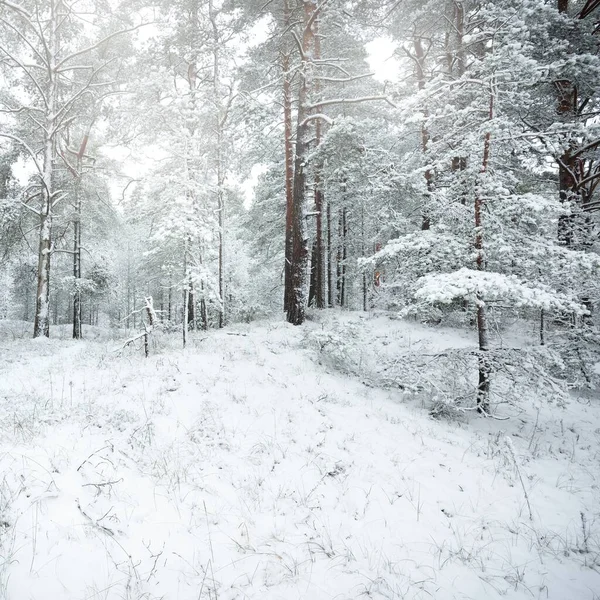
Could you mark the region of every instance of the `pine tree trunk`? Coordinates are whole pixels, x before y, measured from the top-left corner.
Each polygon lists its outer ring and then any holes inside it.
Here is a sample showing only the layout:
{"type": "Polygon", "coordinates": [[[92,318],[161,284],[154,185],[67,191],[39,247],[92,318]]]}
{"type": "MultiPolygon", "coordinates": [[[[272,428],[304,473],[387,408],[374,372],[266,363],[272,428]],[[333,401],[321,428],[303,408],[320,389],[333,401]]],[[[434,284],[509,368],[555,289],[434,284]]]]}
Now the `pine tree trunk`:
{"type": "MultiPolygon", "coordinates": [[[[479,412],[487,415],[490,411],[490,389],[491,367],[489,356],[489,339],[486,308],[483,297],[477,297],[477,322],[479,347],[478,364],[478,379],[477,404],[479,412]]],[[[486,267],[484,257],[483,230],[483,203],[482,194],[479,188],[482,182],[481,180],[476,193],[475,202],[475,247],[477,254],[476,262],[478,271],[484,271],[486,267]]],[[[488,171],[491,146],[491,132],[485,133],[483,158],[479,177],[483,179],[488,171]]],[[[493,120],[494,112],[494,90],[490,89],[489,120],[493,120]]]]}
{"type": "Polygon", "coordinates": [[[218,285],[220,301],[218,323],[219,328],[224,327],[226,320],[226,297],[224,270],[225,232],[225,204],[224,185],[225,181],[223,143],[223,132],[225,117],[221,103],[220,94],[221,77],[220,70],[220,38],[213,1],[209,0],[208,5],[213,37],[213,87],[214,103],[216,110],[216,125],[217,142],[215,153],[217,181],[218,241],[218,285]]]}
{"type": "Polygon", "coordinates": [[[308,163],[309,135],[309,126],[307,120],[309,113],[309,92],[312,88],[312,65],[310,59],[310,53],[314,42],[313,27],[314,21],[313,17],[316,7],[313,1],[305,1],[304,6],[304,27],[302,43],[303,50],[302,67],[300,74],[298,105],[298,122],[296,138],[296,152],[294,166],[293,202],[292,221],[292,231],[291,292],[290,305],[287,312],[287,321],[297,326],[304,322],[307,302],[308,282],[309,244],[307,223],[306,168],[308,163]]]}
{"type": "Polygon", "coordinates": [[[317,241],[313,240],[311,255],[310,274],[309,288],[308,305],[309,307],[312,306],[315,301],[316,296],[317,292],[317,241]]]}
{"type": "Polygon", "coordinates": [[[172,318],[172,280],[171,273],[169,273],[168,295],[168,305],[167,312],[169,324],[171,322],[172,318]]]}
{"type": "Polygon", "coordinates": [[[343,260],[342,269],[342,306],[348,306],[347,291],[347,272],[348,250],[348,232],[347,209],[345,206],[342,213],[343,221],[343,251],[342,256],[343,260]]]}
{"type": "Polygon", "coordinates": [[[184,246],[183,268],[184,272],[183,299],[182,322],[182,338],[183,346],[185,349],[187,342],[187,336],[189,325],[188,317],[189,317],[190,290],[191,276],[188,265],[188,249],[189,239],[186,239],[186,242],[184,246]]]}
{"type": "Polygon", "coordinates": [[[186,284],[184,288],[183,299],[183,307],[182,330],[182,338],[183,348],[185,348],[187,343],[188,324],[187,320],[189,297],[189,290],[186,284]]]}
{"type": "MultiPolygon", "coordinates": [[[[365,218],[364,201],[361,205],[361,254],[364,259],[366,257],[365,226],[365,218]]],[[[362,275],[362,299],[363,311],[367,312],[368,308],[368,294],[367,275],[365,270],[363,268],[362,275]]]]}
{"type": "Polygon", "coordinates": [[[334,306],[334,288],[333,283],[332,238],[331,204],[327,201],[327,212],[326,210],[327,218],[327,282],[328,304],[330,308],[334,306]]]}
{"type": "MultiPolygon", "coordinates": [[[[322,188],[321,173],[322,164],[316,163],[315,168],[314,180],[315,198],[316,226],[315,261],[314,263],[315,275],[315,304],[317,308],[325,308],[325,284],[324,280],[325,248],[323,241],[323,220],[324,192],[322,188]]],[[[317,61],[321,59],[321,45],[317,19],[314,26],[314,60],[317,61]]],[[[315,130],[315,146],[318,147],[321,142],[323,122],[317,118],[315,130]]],[[[314,87],[317,96],[321,92],[319,81],[317,80],[314,87]]],[[[322,112],[322,108],[318,106],[314,109],[318,114],[322,112]]]]}
{"type": "MultiPolygon", "coordinates": [[[[285,237],[284,282],[284,311],[288,311],[291,305],[292,289],[291,269],[293,246],[292,240],[293,236],[293,194],[294,164],[292,138],[292,103],[291,90],[290,53],[289,48],[285,47],[282,56],[283,84],[284,139],[285,169],[286,226],[285,237]]],[[[284,30],[287,31],[291,22],[291,11],[289,7],[289,0],[284,1],[284,30]]]]}
{"type": "Polygon", "coordinates": [[[196,323],[195,296],[193,284],[190,280],[188,288],[188,308],[187,315],[188,329],[193,332],[196,328],[196,323]]]}
{"type": "Polygon", "coordinates": [[[343,256],[342,252],[343,246],[343,217],[342,219],[343,211],[338,209],[337,245],[336,254],[336,288],[337,296],[336,301],[338,306],[341,306],[343,302],[343,270],[342,272],[343,256]]]}
{"type": "Polygon", "coordinates": [[[82,208],[82,192],[83,160],[89,137],[89,129],[84,136],[77,155],[75,190],[75,214],[73,224],[73,272],[75,287],[73,298],[73,325],[72,338],[81,340],[82,336],[81,307],[81,288],[80,290],[82,272],[81,263],[81,230],[82,208]]]}
{"type": "MultiPolygon", "coordinates": [[[[421,38],[417,36],[414,37],[415,58],[418,89],[421,91],[425,89],[426,82],[425,73],[425,53],[421,38]]],[[[431,225],[430,218],[430,209],[429,205],[434,186],[433,170],[427,168],[424,175],[426,182],[426,186],[427,192],[425,196],[425,201],[423,204],[421,230],[429,230],[431,225]]],[[[421,124],[421,148],[424,161],[428,162],[428,148],[430,136],[426,122],[428,115],[427,107],[423,108],[423,120],[421,124]]]]}
{"type": "MultiPolygon", "coordinates": [[[[459,1],[454,1],[454,23],[453,32],[456,43],[456,51],[450,54],[449,69],[449,76],[453,75],[454,67],[456,70],[456,78],[459,79],[463,77],[466,67],[466,56],[464,44],[465,26],[465,13],[463,3],[459,1]]],[[[452,160],[451,168],[453,172],[461,172],[466,170],[467,166],[467,157],[455,156],[452,160]]],[[[466,193],[462,192],[460,199],[461,204],[466,205],[467,201],[466,193]]],[[[464,183],[463,179],[460,183],[464,183]]]]}
{"type": "MultiPolygon", "coordinates": [[[[571,149],[567,149],[558,159],[559,171],[559,195],[561,203],[568,205],[572,205],[577,202],[577,184],[573,176],[577,169],[571,149]]],[[[576,99],[577,95],[576,88],[570,80],[560,80],[555,82],[557,93],[557,111],[558,115],[573,116],[577,113],[576,99]]],[[[558,241],[570,248],[574,242],[575,219],[572,214],[559,216],[558,229],[558,241]]],[[[557,8],[559,13],[564,14],[568,13],[569,0],[558,0],[557,8]]]]}
{"type": "Polygon", "coordinates": [[[130,329],[131,307],[131,255],[130,246],[128,243],[127,252],[127,265],[126,288],[126,318],[125,325],[128,330],[130,329]]]}

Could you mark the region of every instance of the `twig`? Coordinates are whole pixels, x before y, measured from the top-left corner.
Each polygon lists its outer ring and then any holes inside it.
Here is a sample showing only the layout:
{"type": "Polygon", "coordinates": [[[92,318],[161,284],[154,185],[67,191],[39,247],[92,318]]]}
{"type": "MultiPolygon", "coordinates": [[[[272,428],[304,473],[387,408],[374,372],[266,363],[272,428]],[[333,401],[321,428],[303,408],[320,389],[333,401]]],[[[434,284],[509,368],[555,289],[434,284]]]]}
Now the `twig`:
{"type": "Polygon", "coordinates": [[[518,465],[514,449],[511,438],[507,435],[505,438],[505,443],[508,448],[521,484],[524,494],[528,508],[530,520],[533,521],[533,515],[531,506],[529,498],[522,476],[520,469],[518,465]]]}
{"type": "MultiPolygon", "coordinates": [[[[209,538],[209,546],[210,548],[212,561],[214,562],[214,554],[212,542],[210,529],[207,510],[205,501],[203,499],[203,503],[208,532],[209,538]]],[[[213,577],[214,579],[214,574],[213,577]]]]}
{"type": "Polygon", "coordinates": [[[77,471],[81,471],[79,470],[95,455],[105,449],[110,448],[112,452],[113,449],[114,451],[114,448],[111,443],[95,451],[86,458],[80,465],[77,469],[77,471]]]}
{"type": "Polygon", "coordinates": [[[90,517],[81,507],[78,499],[76,499],[76,503],[78,508],[81,513],[91,524],[112,537],[114,537],[114,532],[110,529],[102,525],[96,520],[90,517]]]}
{"type": "Polygon", "coordinates": [[[111,485],[122,482],[124,478],[120,478],[119,480],[105,482],[99,483],[91,483],[83,484],[82,487],[93,486],[97,488],[103,487],[104,486],[111,485]]]}

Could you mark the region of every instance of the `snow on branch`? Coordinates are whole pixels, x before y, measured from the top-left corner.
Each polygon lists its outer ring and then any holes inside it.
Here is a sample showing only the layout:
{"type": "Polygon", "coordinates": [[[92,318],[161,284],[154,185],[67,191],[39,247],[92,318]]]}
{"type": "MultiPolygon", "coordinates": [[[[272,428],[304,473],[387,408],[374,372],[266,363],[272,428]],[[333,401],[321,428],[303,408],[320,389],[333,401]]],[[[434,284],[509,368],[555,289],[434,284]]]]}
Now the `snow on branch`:
{"type": "Polygon", "coordinates": [[[39,174],[44,173],[37,159],[37,156],[25,141],[18,137],[7,133],[0,132],[0,137],[4,137],[12,140],[16,142],[24,148],[27,152],[29,156],[32,160],[39,174]]]}
{"type": "Polygon", "coordinates": [[[66,56],[59,61],[55,67],[55,69],[59,69],[66,63],[74,58],[78,57],[91,52],[105,43],[120,35],[133,32],[149,23],[143,23],[133,27],[117,31],[103,38],[97,42],[89,46],[66,56]]]}
{"type": "Polygon", "coordinates": [[[15,4],[12,3],[5,0],[1,0],[3,1],[0,1],[0,6],[5,6],[10,9],[24,16],[29,19],[31,16],[29,12],[24,8],[19,5],[15,4]]]}
{"type": "Polygon", "coordinates": [[[145,311],[146,313],[146,320],[143,331],[131,337],[127,340],[119,347],[113,350],[115,352],[119,352],[123,350],[128,346],[138,340],[143,338],[144,342],[144,351],[146,359],[149,355],[149,336],[152,332],[157,322],[157,316],[153,304],[153,299],[152,296],[145,298],[145,307],[138,312],[145,311]]]}
{"type": "Polygon", "coordinates": [[[305,125],[311,121],[318,119],[320,119],[326,122],[327,124],[332,125],[334,124],[334,120],[330,117],[322,113],[316,113],[309,116],[305,119],[302,121],[301,126],[305,125]]]}
{"type": "Polygon", "coordinates": [[[359,259],[359,267],[364,268],[371,268],[379,264],[410,254],[426,253],[435,252],[436,256],[459,257],[464,258],[468,257],[469,247],[468,243],[460,242],[455,236],[434,230],[408,234],[390,241],[380,250],[371,256],[359,259]]]}
{"type": "Polygon", "coordinates": [[[416,298],[429,303],[437,303],[448,304],[456,300],[466,299],[479,305],[500,300],[512,302],[513,306],[517,308],[534,308],[548,310],[571,311],[581,315],[586,313],[586,308],[566,295],[561,294],[541,285],[534,286],[523,283],[515,275],[504,275],[499,273],[480,271],[463,268],[455,272],[426,275],[417,281],[418,289],[415,294],[416,298]]]}
{"type": "Polygon", "coordinates": [[[346,104],[353,104],[365,102],[382,100],[397,109],[397,107],[388,96],[382,95],[376,95],[372,96],[368,96],[355,98],[343,98],[323,100],[307,107],[310,110],[327,106],[339,104],[345,105],[346,104]]]}

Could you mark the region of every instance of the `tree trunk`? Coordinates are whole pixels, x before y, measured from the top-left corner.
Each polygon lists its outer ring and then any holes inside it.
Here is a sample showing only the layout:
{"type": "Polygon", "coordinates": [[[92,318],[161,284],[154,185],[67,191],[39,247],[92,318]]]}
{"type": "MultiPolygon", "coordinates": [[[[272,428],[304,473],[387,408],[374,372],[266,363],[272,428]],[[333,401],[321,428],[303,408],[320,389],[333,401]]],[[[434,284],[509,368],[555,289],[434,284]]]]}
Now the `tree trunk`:
{"type": "Polygon", "coordinates": [[[81,302],[81,278],[82,274],[81,263],[81,228],[82,206],[82,192],[83,160],[89,137],[89,129],[84,136],[77,155],[75,190],[75,214],[73,224],[73,272],[75,288],[73,295],[73,325],[72,338],[77,339],[82,339],[81,302]]]}
{"type": "MultiPolygon", "coordinates": [[[[569,147],[558,159],[559,173],[559,195],[561,203],[571,206],[576,200],[576,192],[577,184],[573,175],[576,171],[576,165],[572,155],[572,151],[569,147]]],[[[557,80],[555,84],[557,95],[557,111],[558,115],[573,116],[577,113],[576,98],[577,94],[575,86],[568,80],[557,80]]],[[[558,240],[569,248],[574,242],[575,219],[573,214],[559,216],[558,229],[558,240]]],[[[569,0],[558,0],[557,7],[559,13],[564,14],[568,12],[569,0]]]]}
{"type": "Polygon", "coordinates": [[[311,1],[305,1],[304,6],[304,29],[302,39],[303,56],[300,77],[298,104],[298,122],[296,138],[296,151],[294,167],[292,226],[291,296],[290,303],[287,313],[287,321],[295,325],[304,323],[307,300],[307,286],[309,254],[309,249],[307,223],[306,170],[308,162],[309,134],[309,125],[307,119],[309,115],[308,101],[309,92],[312,88],[312,64],[310,58],[310,52],[313,46],[314,37],[313,30],[316,5],[311,1]]]}
{"type": "MultiPolygon", "coordinates": [[[[454,1],[454,24],[453,31],[455,38],[456,47],[455,51],[450,54],[451,58],[449,64],[449,75],[452,76],[456,67],[456,76],[458,80],[464,75],[466,67],[466,56],[464,44],[465,26],[465,13],[463,3],[459,1],[454,1]]],[[[467,157],[455,156],[452,160],[451,168],[453,172],[461,172],[466,170],[467,166],[467,157]]],[[[466,191],[462,192],[460,199],[461,204],[466,205],[467,201],[466,191]]],[[[464,186],[464,177],[460,181],[464,186]]]]}
{"type": "MultiPolygon", "coordinates": [[[[293,194],[294,164],[292,138],[292,108],[290,60],[290,51],[287,43],[282,54],[283,86],[284,139],[285,173],[286,224],[285,237],[284,282],[284,312],[291,308],[292,288],[291,268],[293,247],[293,194]]],[[[288,0],[284,1],[284,30],[287,31],[291,22],[291,12],[288,0]]]]}
{"type": "Polygon", "coordinates": [[[312,306],[315,301],[316,296],[317,292],[317,241],[313,240],[311,255],[310,274],[309,288],[308,305],[309,307],[312,306]]]}
{"type": "Polygon", "coordinates": [[[190,281],[188,287],[188,306],[187,315],[188,329],[192,331],[196,330],[196,306],[194,289],[192,281],[190,281]]]}
{"type": "MultiPolygon", "coordinates": [[[[479,347],[478,364],[478,380],[477,403],[479,412],[488,415],[490,410],[490,388],[491,366],[489,358],[489,341],[486,308],[483,298],[477,297],[477,322],[479,347]]],[[[483,203],[481,190],[477,189],[475,200],[475,247],[477,254],[476,262],[478,271],[484,271],[486,267],[484,257],[483,232],[483,221],[482,217],[483,203]]],[[[491,145],[491,132],[485,133],[484,148],[480,177],[482,181],[488,170],[491,145]]],[[[493,120],[494,112],[494,90],[490,89],[489,120],[493,120]]],[[[480,181],[478,189],[482,182],[480,181]]]]}
{"type": "Polygon", "coordinates": [[[171,273],[169,273],[168,295],[168,306],[167,311],[169,324],[171,322],[172,318],[172,280],[171,273]]]}
{"type": "MultiPolygon", "coordinates": [[[[425,59],[426,57],[421,38],[417,36],[414,37],[415,58],[418,89],[421,91],[425,89],[426,82],[425,73],[425,59]]],[[[427,191],[425,196],[425,200],[423,204],[421,230],[430,230],[430,208],[429,206],[434,185],[434,178],[433,171],[428,167],[425,172],[426,187],[427,191]]],[[[423,120],[421,124],[421,148],[424,161],[428,162],[428,148],[430,137],[426,122],[428,115],[427,107],[423,108],[423,120]]]]}
{"type": "MultiPolygon", "coordinates": [[[[365,219],[364,200],[361,204],[361,254],[364,259],[366,256],[365,228],[365,219]]],[[[363,311],[367,312],[368,308],[368,293],[367,274],[364,268],[362,271],[362,299],[363,311]]]]}
{"type": "Polygon", "coordinates": [[[327,202],[327,212],[326,210],[327,218],[327,281],[328,305],[330,308],[334,306],[334,289],[333,282],[332,239],[332,231],[331,208],[330,202],[327,202]]]}
{"type": "Polygon", "coordinates": [[[131,325],[130,321],[132,309],[131,311],[131,250],[128,242],[127,251],[127,270],[126,293],[126,314],[125,327],[129,330],[131,325]]]}
{"type": "Polygon", "coordinates": [[[48,60],[48,72],[49,84],[46,103],[44,137],[44,147],[40,215],[40,228],[38,252],[36,307],[34,325],[34,338],[44,336],[49,337],[50,329],[49,317],[50,305],[50,272],[52,245],[52,204],[54,200],[53,190],[55,150],[55,129],[57,116],[56,111],[58,95],[58,76],[56,69],[60,46],[59,42],[57,4],[53,1],[51,5],[51,11],[48,38],[49,55],[48,60]]]}
{"type": "Polygon", "coordinates": [[[223,161],[223,130],[226,117],[222,105],[220,95],[220,38],[213,1],[208,0],[209,17],[212,26],[213,42],[213,97],[216,113],[215,125],[217,138],[215,153],[217,184],[218,241],[218,287],[220,300],[218,322],[218,328],[224,327],[226,320],[226,296],[224,272],[225,201],[224,191],[225,175],[223,161]]]}
{"type": "Polygon", "coordinates": [[[341,307],[345,307],[347,304],[347,257],[348,253],[347,246],[347,236],[348,232],[347,215],[347,210],[345,206],[340,212],[339,228],[340,240],[340,244],[338,252],[338,302],[341,307]]]}
{"type": "Polygon", "coordinates": [[[343,231],[342,260],[342,277],[341,300],[341,306],[347,306],[348,303],[347,298],[347,270],[348,248],[347,241],[348,233],[347,210],[345,206],[342,212],[343,231]]]}
{"type": "MultiPolygon", "coordinates": [[[[315,260],[313,268],[315,269],[315,304],[317,308],[325,308],[324,270],[325,256],[324,258],[325,249],[323,241],[323,218],[324,192],[322,188],[321,173],[321,163],[316,163],[314,177],[316,225],[315,260]]],[[[318,30],[318,20],[316,18],[314,28],[314,60],[318,62],[321,58],[321,39],[318,30]]],[[[321,142],[323,124],[321,119],[317,119],[315,129],[315,146],[319,146],[321,142]]],[[[321,90],[319,80],[316,80],[314,87],[315,95],[319,95],[321,90]]],[[[322,113],[322,108],[318,106],[314,109],[318,114],[322,113]]]]}
{"type": "Polygon", "coordinates": [[[189,290],[186,284],[184,287],[183,298],[182,337],[183,348],[185,348],[187,343],[188,322],[187,320],[189,297],[189,290]]]}

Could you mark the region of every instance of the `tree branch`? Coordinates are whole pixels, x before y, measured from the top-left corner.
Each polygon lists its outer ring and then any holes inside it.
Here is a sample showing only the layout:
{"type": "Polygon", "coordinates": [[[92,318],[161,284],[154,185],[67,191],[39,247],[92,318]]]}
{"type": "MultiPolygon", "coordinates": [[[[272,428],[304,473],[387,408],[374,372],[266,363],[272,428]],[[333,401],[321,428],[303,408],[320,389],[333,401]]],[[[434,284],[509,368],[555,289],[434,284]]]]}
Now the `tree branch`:
{"type": "Polygon", "coordinates": [[[148,25],[144,23],[128,29],[121,30],[109,35],[92,45],[79,51],[74,52],[67,56],[62,59],[56,64],[55,69],[59,69],[61,67],[67,62],[71,60],[76,57],[81,56],[96,49],[104,43],[120,35],[126,34],[136,30],[146,25],[148,25]]]}
{"type": "Polygon", "coordinates": [[[397,108],[397,107],[391,100],[388,96],[378,95],[376,96],[369,96],[356,98],[346,99],[342,98],[338,99],[331,99],[320,101],[314,104],[307,107],[309,110],[326,106],[334,105],[339,104],[345,105],[346,104],[353,104],[371,101],[382,100],[391,105],[392,107],[397,108]]]}
{"type": "Polygon", "coordinates": [[[39,174],[42,175],[43,171],[39,164],[35,154],[28,145],[25,141],[18,137],[13,135],[0,132],[0,137],[4,137],[15,141],[24,147],[27,151],[34,163],[39,174]]]}

